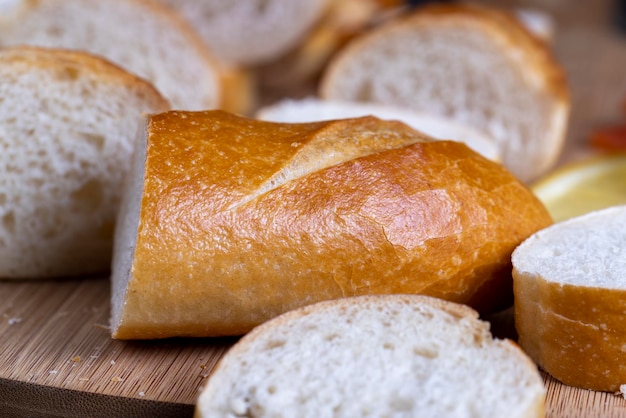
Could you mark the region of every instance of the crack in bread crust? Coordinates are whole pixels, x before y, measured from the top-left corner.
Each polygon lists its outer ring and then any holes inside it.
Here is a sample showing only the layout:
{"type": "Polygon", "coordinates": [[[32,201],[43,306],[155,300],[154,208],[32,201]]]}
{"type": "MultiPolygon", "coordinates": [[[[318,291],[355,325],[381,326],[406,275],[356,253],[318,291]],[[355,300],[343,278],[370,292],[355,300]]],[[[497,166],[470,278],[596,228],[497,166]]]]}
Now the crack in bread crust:
{"type": "Polygon", "coordinates": [[[391,122],[389,127],[372,131],[375,118],[371,117],[362,117],[355,122],[339,121],[332,122],[319,129],[311,139],[305,142],[294,141],[290,145],[298,150],[289,161],[255,190],[229,207],[230,211],[289,182],[306,176],[312,173],[359,158],[364,157],[380,152],[413,144],[419,142],[430,142],[430,138],[415,131],[399,122],[391,122]]]}

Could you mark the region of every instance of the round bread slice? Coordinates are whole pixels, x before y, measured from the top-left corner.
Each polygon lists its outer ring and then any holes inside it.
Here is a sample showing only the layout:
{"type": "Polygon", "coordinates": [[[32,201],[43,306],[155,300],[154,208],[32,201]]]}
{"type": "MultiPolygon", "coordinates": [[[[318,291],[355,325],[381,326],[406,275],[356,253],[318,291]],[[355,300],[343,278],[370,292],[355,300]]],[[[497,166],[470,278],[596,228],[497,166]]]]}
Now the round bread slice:
{"type": "Polygon", "coordinates": [[[397,19],[354,40],[333,59],[321,81],[320,94],[323,99],[375,102],[393,105],[454,119],[496,139],[502,153],[504,165],[523,181],[533,180],[551,167],[559,156],[564,141],[569,110],[569,95],[563,72],[544,43],[534,36],[514,17],[496,10],[472,5],[433,5],[420,9],[403,19],[397,19]]]}
{"type": "Polygon", "coordinates": [[[0,16],[0,46],[28,44],[38,46],[83,50],[106,58],[129,71],[151,82],[170,102],[173,108],[195,110],[217,108],[221,100],[220,68],[199,36],[184,19],[172,10],[155,2],[146,0],[52,0],[40,1],[14,0],[12,12],[0,16]]]}
{"type": "Polygon", "coordinates": [[[327,10],[330,0],[201,0],[158,0],[177,10],[188,19],[219,59],[230,64],[251,66],[276,59],[296,46],[322,17],[327,10]]]}
{"type": "Polygon", "coordinates": [[[362,417],[510,417],[544,417],[545,391],[540,374],[530,359],[511,340],[493,340],[487,323],[479,320],[476,312],[466,306],[424,296],[392,295],[348,298],[319,303],[283,315],[260,326],[244,337],[222,358],[199,397],[196,406],[196,417],[327,417],[343,418],[362,417]]]}
{"type": "Polygon", "coordinates": [[[568,385],[602,391],[619,391],[621,385],[626,384],[626,322],[623,317],[626,310],[626,206],[616,206],[564,221],[536,233],[521,244],[513,253],[515,308],[515,320],[521,346],[540,366],[557,379],[568,385]]]}
{"type": "Polygon", "coordinates": [[[372,115],[382,119],[391,120],[398,120],[434,138],[452,140],[462,142],[485,157],[495,161],[501,160],[498,146],[494,140],[472,128],[461,124],[454,120],[412,111],[393,106],[370,103],[320,100],[315,98],[309,98],[300,100],[287,99],[259,109],[256,114],[257,119],[279,122],[295,123],[359,117],[372,115]]]}
{"type": "Polygon", "coordinates": [[[80,275],[108,272],[111,260],[113,227],[119,204],[123,179],[129,168],[134,139],[144,113],[165,111],[169,104],[149,83],[136,77],[100,58],[83,53],[27,47],[0,49],[0,189],[0,278],[37,278],[80,275]]]}

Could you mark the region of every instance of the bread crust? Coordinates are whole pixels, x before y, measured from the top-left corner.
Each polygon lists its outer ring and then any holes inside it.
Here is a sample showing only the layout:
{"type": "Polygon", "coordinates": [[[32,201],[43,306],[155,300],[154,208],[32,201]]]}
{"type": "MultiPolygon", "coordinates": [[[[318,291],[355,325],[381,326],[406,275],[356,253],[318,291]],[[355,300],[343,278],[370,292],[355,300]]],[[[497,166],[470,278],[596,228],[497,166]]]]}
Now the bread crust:
{"type": "Polygon", "coordinates": [[[15,46],[2,48],[2,59],[3,65],[11,65],[15,67],[15,71],[27,71],[31,69],[39,69],[59,72],[59,77],[76,77],[75,71],[84,71],[98,78],[98,82],[105,83],[111,83],[140,91],[142,96],[147,97],[150,102],[155,103],[155,108],[163,111],[169,108],[169,103],[150,82],[125,70],[118,65],[104,58],[87,52],[61,48],[49,48],[33,46],[15,46]]]}
{"type": "Polygon", "coordinates": [[[600,391],[618,392],[621,385],[626,383],[626,365],[624,361],[626,326],[623,315],[626,310],[626,290],[606,289],[555,283],[536,275],[522,272],[514,268],[515,320],[520,345],[537,364],[556,379],[570,386],[600,391]]]}
{"type": "Polygon", "coordinates": [[[242,334],[264,321],[286,311],[318,301],[354,295],[390,293],[421,293],[469,304],[483,311],[509,304],[511,295],[510,256],[514,248],[532,232],[552,223],[547,211],[528,189],[503,168],[468,149],[464,144],[448,141],[434,141],[400,123],[370,118],[301,124],[282,124],[249,120],[217,111],[205,112],[168,112],[150,117],[147,129],[147,152],[139,226],[130,279],[114,266],[113,285],[127,288],[120,323],[112,325],[115,339],[242,334]]]}
{"type": "Polygon", "coordinates": [[[586,214],[560,222],[531,236],[520,245],[512,255],[515,299],[515,319],[520,344],[544,370],[567,385],[601,391],[619,391],[621,385],[626,384],[626,324],[624,320],[626,309],[626,290],[623,279],[626,266],[623,248],[626,219],[626,206],[619,205],[586,214]]]}

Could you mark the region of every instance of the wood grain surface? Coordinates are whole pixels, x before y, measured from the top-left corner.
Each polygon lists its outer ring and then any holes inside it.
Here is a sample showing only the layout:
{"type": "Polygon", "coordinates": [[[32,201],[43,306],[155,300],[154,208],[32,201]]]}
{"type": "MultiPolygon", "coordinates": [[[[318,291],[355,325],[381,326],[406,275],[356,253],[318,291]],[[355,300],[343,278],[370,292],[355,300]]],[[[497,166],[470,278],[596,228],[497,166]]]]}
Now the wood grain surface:
{"type": "Polygon", "coordinates": [[[59,416],[150,416],[155,402],[159,404],[157,416],[191,416],[195,399],[201,386],[218,360],[235,339],[173,339],[164,341],[126,342],[111,339],[108,328],[109,312],[109,282],[107,278],[42,282],[0,282],[0,416],[5,417],[6,410],[11,409],[16,416],[33,417],[42,414],[55,414],[59,416]]]}
{"type": "MultiPolygon", "coordinates": [[[[109,305],[109,282],[107,278],[42,282],[0,282],[0,417],[192,417],[198,391],[209,376],[217,361],[236,340],[232,338],[208,339],[171,339],[160,341],[119,341],[111,339],[108,329],[109,305]]],[[[547,389],[547,418],[626,417],[626,401],[621,395],[583,390],[563,385],[548,376],[544,376],[547,389]]]]}

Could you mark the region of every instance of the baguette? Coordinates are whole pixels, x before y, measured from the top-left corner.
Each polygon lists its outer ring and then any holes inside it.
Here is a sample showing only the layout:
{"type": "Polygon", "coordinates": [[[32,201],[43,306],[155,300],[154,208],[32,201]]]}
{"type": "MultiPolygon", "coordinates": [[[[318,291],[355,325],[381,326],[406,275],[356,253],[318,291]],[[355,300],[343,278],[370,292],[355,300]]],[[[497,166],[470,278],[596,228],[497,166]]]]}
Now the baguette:
{"type": "Polygon", "coordinates": [[[79,52],[27,47],[0,49],[0,188],[0,279],[22,279],[104,274],[110,269],[114,223],[120,201],[122,181],[130,166],[134,137],[142,122],[142,114],[146,112],[162,112],[169,108],[168,103],[151,84],[98,57],[79,52]]]}
{"type": "Polygon", "coordinates": [[[138,148],[117,227],[112,276],[112,336],[120,339],[244,334],[255,326],[283,312],[318,301],[353,295],[389,293],[422,293],[472,305],[481,310],[491,310],[511,302],[510,254],[525,237],[552,222],[546,210],[530,191],[499,164],[489,161],[458,142],[434,140],[399,122],[382,121],[372,117],[300,124],[281,124],[246,119],[218,111],[199,112],[169,112],[150,116],[138,148]]]}
{"type": "Polygon", "coordinates": [[[617,206],[566,220],[534,234],[517,248],[512,256],[515,297],[515,320],[521,346],[546,372],[567,385],[602,391],[619,391],[621,385],[626,384],[626,324],[624,320],[626,309],[626,206],[617,206]]]}
{"type": "Polygon", "coordinates": [[[437,417],[528,418],[545,416],[545,389],[539,372],[530,359],[511,340],[494,340],[488,330],[488,323],[478,320],[478,314],[466,306],[418,295],[388,295],[356,297],[324,302],[292,311],[262,325],[244,337],[221,359],[196,403],[196,418],[257,417],[345,418],[360,417],[437,417]]]}

